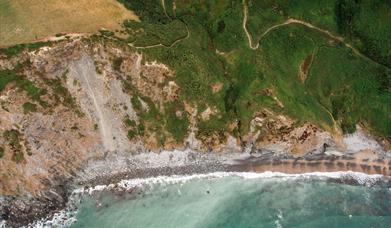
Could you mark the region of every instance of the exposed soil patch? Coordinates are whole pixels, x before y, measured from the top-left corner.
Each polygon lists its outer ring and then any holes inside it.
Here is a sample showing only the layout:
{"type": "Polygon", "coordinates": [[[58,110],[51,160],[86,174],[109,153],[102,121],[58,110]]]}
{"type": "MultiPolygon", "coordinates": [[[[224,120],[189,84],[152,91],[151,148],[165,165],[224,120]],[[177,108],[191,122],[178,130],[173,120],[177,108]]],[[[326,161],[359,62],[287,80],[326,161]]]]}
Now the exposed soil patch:
{"type": "Polygon", "coordinates": [[[308,74],[309,69],[315,55],[311,54],[310,55],[305,58],[305,59],[300,65],[299,73],[299,77],[300,81],[304,83],[308,74]]]}

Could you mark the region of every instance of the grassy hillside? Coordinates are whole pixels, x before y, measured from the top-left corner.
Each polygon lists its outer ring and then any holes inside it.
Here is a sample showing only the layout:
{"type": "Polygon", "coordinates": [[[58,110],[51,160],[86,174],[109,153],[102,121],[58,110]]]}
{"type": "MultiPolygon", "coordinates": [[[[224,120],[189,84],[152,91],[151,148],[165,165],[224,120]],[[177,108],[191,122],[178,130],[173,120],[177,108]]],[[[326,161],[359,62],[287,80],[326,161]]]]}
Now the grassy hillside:
{"type": "Polygon", "coordinates": [[[69,0],[65,1],[59,0],[0,0],[0,46],[7,46],[22,43],[32,42],[48,36],[53,36],[59,33],[86,33],[95,32],[102,28],[113,30],[119,28],[119,24],[126,19],[136,19],[135,15],[130,11],[126,10],[123,6],[114,0],[69,0]]]}
{"type": "MultiPolygon", "coordinates": [[[[123,24],[121,33],[105,34],[120,44],[132,46],[145,56],[144,60],[151,61],[156,60],[169,66],[176,71],[175,80],[180,89],[179,100],[161,105],[155,104],[147,97],[141,97],[134,88],[126,88],[134,97],[131,101],[137,110],[140,97],[152,108],[152,112],[145,113],[140,107],[137,111],[141,119],[141,125],[130,129],[129,137],[142,133],[146,129],[158,132],[168,131],[178,143],[187,135],[190,113],[185,113],[185,105],[189,104],[198,109],[198,137],[223,136],[226,131],[236,136],[245,136],[249,131],[250,122],[263,107],[293,117],[297,123],[310,122],[324,129],[332,131],[339,129],[346,133],[354,132],[356,124],[361,123],[374,134],[391,139],[391,4],[386,1],[352,0],[311,1],[297,0],[288,2],[281,0],[233,0],[186,1],[182,0],[173,1],[145,0],[118,0],[127,8],[133,11],[142,21],[127,20],[123,24]],[[201,117],[201,113],[208,109],[216,110],[206,119],[201,117]]],[[[1,51],[10,54],[22,48],[34,48],[34,45],[7,49],[1,51]]],[[[2,10],[9,6],[3,3],[2,10]]],[[[165,136],[161,134],[162,143],[165,136]]]]}
{"type": "MultiPolygon", "coordinates": [[[[153,33],[170,34],[174,31],[178,40],[184,32],[186,25],[191,35],[170,48],[168,45],[143,49],[139,49],[152,59],[156,59],[169,65],[176,70],[176,80],[181,89],[181,100],[196,104],[200,113],[208,106],[217,107],[219,114],[201,123],[199,135],[226,130],[229,123],[239,121],[238,127],[233,133],[246,134],[249,129],[249,122],[260,108],[266,107],[288,115],[296,119],[298,123],[308,121],[326,129],[333,130],[336,126],[346,132],[353,132],[357,123],[363,124],[376,134],[391,138],[391,88],[390,33],[391,23],[389,14],[391,7],[389,3],[376,3],[364,0],[358,1],[341,0],[329,1],[325,4],[321,1],[285,1],[254,0],[248,2],[248,19],[246,26],[254,42],[259,44],[259,49],[251,50],[242,25],[244,14],[243,1],[175,1],[175,10],[171,1],[165,1],[166,13],[158,0],[139,1],[121,0],[124,5],[140,16],[141,23],[131,22],[127,23],[127,29],[132,30],[136,26],[148,28],[153,27],[153,33]],[[311,25],[292,23],[272,27],[286,22],[290,17],[311,25]],[[222,89],[214,95],[211,88],[214,83],[223,83],[222,89]],[[169,29],[172,23],[183,24],[175,30],[169,29]]],[[[147,33],[135,36],[131,31],[126,41],[141,46],[153,45],[159,42],[149,37],[159,37],[147,33]]]]}

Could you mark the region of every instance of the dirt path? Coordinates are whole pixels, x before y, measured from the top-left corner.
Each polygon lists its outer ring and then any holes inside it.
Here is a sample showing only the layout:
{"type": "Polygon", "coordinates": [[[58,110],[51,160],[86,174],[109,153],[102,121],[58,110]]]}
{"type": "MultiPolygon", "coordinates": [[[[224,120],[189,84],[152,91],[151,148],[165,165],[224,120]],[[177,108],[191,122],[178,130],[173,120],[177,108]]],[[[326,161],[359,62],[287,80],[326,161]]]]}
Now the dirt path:
{"type": "MultiPolygon", "coordinates": [[[[155,45],[140,46],[136,46],[131,43],[128,44],[128,45],[137,49],[146,49],[158,47],[163,47],[170,48],[174,46],[178,43],[189,38],[190,34],[190,32],[186,23],[182,21],[184,24],[186,28],[187,33],[186,36],[179,37],[179,38],[169,45],[166,45],[162,43],[154,44],[155,45]]],[[[167,14],[165,3],[165,0],[161,0],[161,3],[165,16],[170,19],[172,18],[167,14]]],[[[175,13],[175,2],[173,2],[173,7],[175,13]]]]}
{"type": "Polygon", "coordinates": [[[256,45],[257,46],[253,46],[253,43],[252,38],[246,27],[247,22],[248,18],[248,8],[246,0],[243,0],[243,14],[244,14],[242,26],[245,32],[249,43],[249,47],[254,50],[258,49],[259,45],[259,41],[256,45]]]}
{"type": "Polygon", "coordinates": [[[374,63],[378,64],[380,64],[363,54],[355,48],[350,44],[345,42],[343,37],[336,35],[333,34],[329,31],[318,27],[313,25],[313,24],[300,20],[292,18],[287,19],[285,22],[269,27],[260,37],[258,43],[254,46],[252,37],[251,36],[246,27],[247,22],[248,18],[248,8],[247,1],[243,0],[243,11],[244,15],[243,20],[243,28],[246,34],[249,43],[249,47],[254,50],[258,49],[260,44],[261,39],[265,36],[270,32],[280,27],[292,24],[300,24],[312,29],[313,29],[325,34],[331,38],[332,38],[344,44],[347,48],[351,49],[354,53],[361,57],[374,63]]]}
{"type": "MultiPolygon", "coordinates": [[[[244,15],[243,20],[243,28],[245,32],[248,39],[249,45],[250,48],[254,50],[258,48],[259,46],[260,40],[270,32],[273,30],[278,28],[284,26],[291,24],[301,24],[309,28],[314,29],[329,36],[330,37],[337,40],[341,42],[345,42],[344,41],[343,37],[338,36],[334,35],[330,32],[327,30],[322,29],[311,24],[307,22],[299,20],[292,18],[287,19],[285,22],[270,27],[263,33],[262,33],[256,46],[253,45],[253,40],[250,33],[248,31],[246,27],[247,22],[248,18],[248,8],[247,1],[243,0],[243,11],[244,15]]],[[[346,45],[350,48],[356,53],[360,53],[357,50],[350,45],[346,45]]]]}
{"type": "Polygon", "coordinates": [[[170,45],[166,45],[162,43],[154,44],[155,45],[140,46],[136,46],[132,44],[134,43],[128,43],[128,45],[134,48],[139,49],[146,49],[158,47],[163,47],[170,48],[176,45],[176,44],[189,38],[190,34],[190,32],[187,25],[183,22],[185,25],[187,33],[185,36],[180,37],[177,39],[172,43],[170,45]]]}
{"type": "Polygon", "coordinates": [[[167,13],[165,5],[165,0],[161,0],[161,2],[165,16],[169,18],[170,18],[168,14],[167,13]]]}

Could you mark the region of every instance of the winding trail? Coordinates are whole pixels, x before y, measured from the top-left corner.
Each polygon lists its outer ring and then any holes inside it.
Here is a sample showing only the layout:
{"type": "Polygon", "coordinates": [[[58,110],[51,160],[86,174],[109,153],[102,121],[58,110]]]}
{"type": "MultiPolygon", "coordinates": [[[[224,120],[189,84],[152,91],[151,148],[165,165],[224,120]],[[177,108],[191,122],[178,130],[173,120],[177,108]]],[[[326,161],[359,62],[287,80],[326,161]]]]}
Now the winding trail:
{"type": "MultiPolygon", "coordinates": [[[[190,37],[190,33],[189,29],[187,25],[184,21],[180,20],[185,26],[187,33],[185,36],[180,37],[173,41],[174,42],[169,45],[166,45],[162,43],[155,44],[151,45],[141,46],[136,46],[132,43],[128,43],[128,45],[134,48],[139,49],[146,49],[158,47],[163,47],[170,48],[174,46],[178,43],[189,38],[190,37]]],[[[167,18],[171,19],[171,18],[167,13],[165,5],[165,0],[161,0],[162,7],[165,15],[167,18]]]]}
{"type": "Polygon", "coordinates": [[[262,33],[256,45],[254,47],[253,40],[251,36],[251,35],[248,31],[246,26],[248,19],[248,8],[247,1],[243,0],[243,14],[244,14],[242,26],[248,39],[249,47],[254,50],[258,49],[260,44],[261,39],[265,36],[270,32],[280,27],[292,24],[300,24],[305,26],[311,29],[313,29],[322,33],[325,34],[331,38],[336,40],[342,43],[348,48],[352,50],[355,54],[365,59],[375,63],[379,65],[379,63],[370,58],[363,54],[355,48],[350,44],[345,42],[343,37],[336,35],[333,34],[329,31],[318,27],[313,25],[313,24],[300,20],[292,18],[287,19],[285,22],[269,27],[264,33],[262,33]]]}
{"type": "Polygon", "coordinates": [[[169,18],[170,18],[168,14],[167,13],[165,5],[165,0],[161,0],[161,2],[165,16],[169,18]]]}
{"type": "Polygon", "coordinates": [[[160,43],[152,45],[140,46],[136,46],[132,43],[128,43],[128,45],[134,48],[139,49],[146,49],[158,47],[163,47],[170,48],[174,46],[178,43],[187,39],[190,37],[190,32],[186,23],[184,23],[186,28],[187,34],[184,36],[180,37],[174,41],[174,42],[169,45],[166,45],[162,43],[160,43]]]}
{"type": "MultiPolygon", "coordinates": [[[[365,59],[378,64],[380,64],[360,52],[350,44],[345,42],[343,37],[333,34],[329,31],[318,27],[310,23],[300,20],[292,18],[287,19],[285,22],[269,27],[266,31],[262,33],[256,45],[254,47],[253,39],[248,31],[246,26],[248,19],[248,8],[247,1],[243,0],[243,14],[244,14],[242,26],[247,37],[249,46],[252,50],[256,50],[260,47],[260,42],[264,36],[265,36],[270,32],[280,27],[292,24],[300,24],[325,34],[331,38],[336,40],[344,44],[348,48],[352,50],[355,54],[365,59]]],[[[337,124],[332,114],[324,105],[320,103],[320,104],[330,116],[333,122],[335,130],[337,125],[337,124]]]]}
{"type": "Polygon", "coordinates": [[[245,32],[249,43],[249,47],[254,50],[258,49],[259,45],[259,41],[256,45],[257,46],[253,46],[252,38],[249,32],[248,31],[246,26],[248,18],[248,6],[246,0],[243,0],[243,14],[244,14],[242,26],[245,32]]]}
{"type": "MultiPolygon", "coordinates": [[[[250,48],[254,50],[258,48],[259,48],[259,44],[261,39],[274,29],[291,24],[300,24],[312,29],[314,29],[329,36],[330,37],[341,42],[345,42],[344,41],[343,37],[337,36],[328,31],[315,26],[310,23],[296,19],[292,18],[287,19],[285,22],[269,27],[264,33],[262,33],[256,46],[253,45],[253,43],[251,35],[248,31],[246,27],[246,26],[248,19],[248,8],[247,1],[243,0],[243,11],[244,15],[243,20],[243,28],[245,32],[248,39],[249,45],[250,48]]],[[[352,45],[346,45],[349,47],[355,52],[359,53],[358,50],[351,46],[352,45]]]]}

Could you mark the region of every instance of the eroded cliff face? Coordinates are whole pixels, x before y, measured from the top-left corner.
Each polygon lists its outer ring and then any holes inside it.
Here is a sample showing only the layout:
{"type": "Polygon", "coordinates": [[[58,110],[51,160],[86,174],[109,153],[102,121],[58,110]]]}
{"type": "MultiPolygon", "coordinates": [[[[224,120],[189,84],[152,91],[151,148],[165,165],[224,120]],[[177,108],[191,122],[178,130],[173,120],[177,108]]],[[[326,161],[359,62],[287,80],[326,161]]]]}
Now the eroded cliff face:
{"type": "MultiPolygon", "coordinates": [[[[124,126],[124,117],[137,122],[137,116],[133,110],[129,95],[124,93],[121,82],[118,78],[122,76],[112,70],[109,57],[116,55],[116,49],[111,49],[112,53],[103,51],[103,46],[97,45],[91,45],[78,40],[71,42],[62,43],[49,47],[45,47],[33,52],[23,53],[10,59],[3,57],[1,61],[2,70],[10,70],[15,71],[18,77],[30,82],[37,90],[44,91],[33,98],[15,82],[8,83],[5,89],[1,92],[0,127],[0,142],[3,149],[3,155],[0,160],[1,186],[1,194],[10,195],[30,193],[34,195],[39,195],[41,190],[50,185],[56,180],[66,179],[72,176],[82,165],[88,159],[99,159],[107,153],[118,151],[134,151],[145,148],[139,143],[130,141],[127,136],[127,132],[124,126]],[[33,106],[33,110],[26,109],[27,102],[33,106]]],[[[136,70],[139,64],[136,53],[131,53],[128,57],[136,70]]],[[[158,70],[154,75],[162,73],[158,70]]]]}
{"type": "MultiPolygon", "coordinates": [[[[301,156],[304,152],[323,150],[326,142],[328,146],[338,141],[330,134],[309,123],[298,124],[290,118],[263,108],[253,116],[249,132],[242,137],[226,132],[213,132],[207,135],[199,133],[199,122],[221,114],[216,107],[208,107],[200,111],[196,105],[180,98],[180,88],[175,80],[175,72],[167,66],[157,62],[127,46],[118,46],[111,42],[92,42],[88,39],[76,39],[68,41],[63,41],[30,52],[26,51],[12,57],[0,56],[0,71],[12,78],[0,93],[0,146],[3,151],[0,160],[0,195],[45,195],[48,188],[74,177],[87,161],[98,160],[118,152],[131,154],[150,150],[154,152],[176,149],[182,150],[188,147],[196,151],[238,152],[248,149],[264,149],[301,156]],[[184,126],[184,138],[176,136],[175,124],[184,126]]],[[[219,91],[222,85],[211,85],[212,91],[219,91]]],[[[234,121],[229,124],[228,129],[237,127],[238,122],[234,121]]]]}

